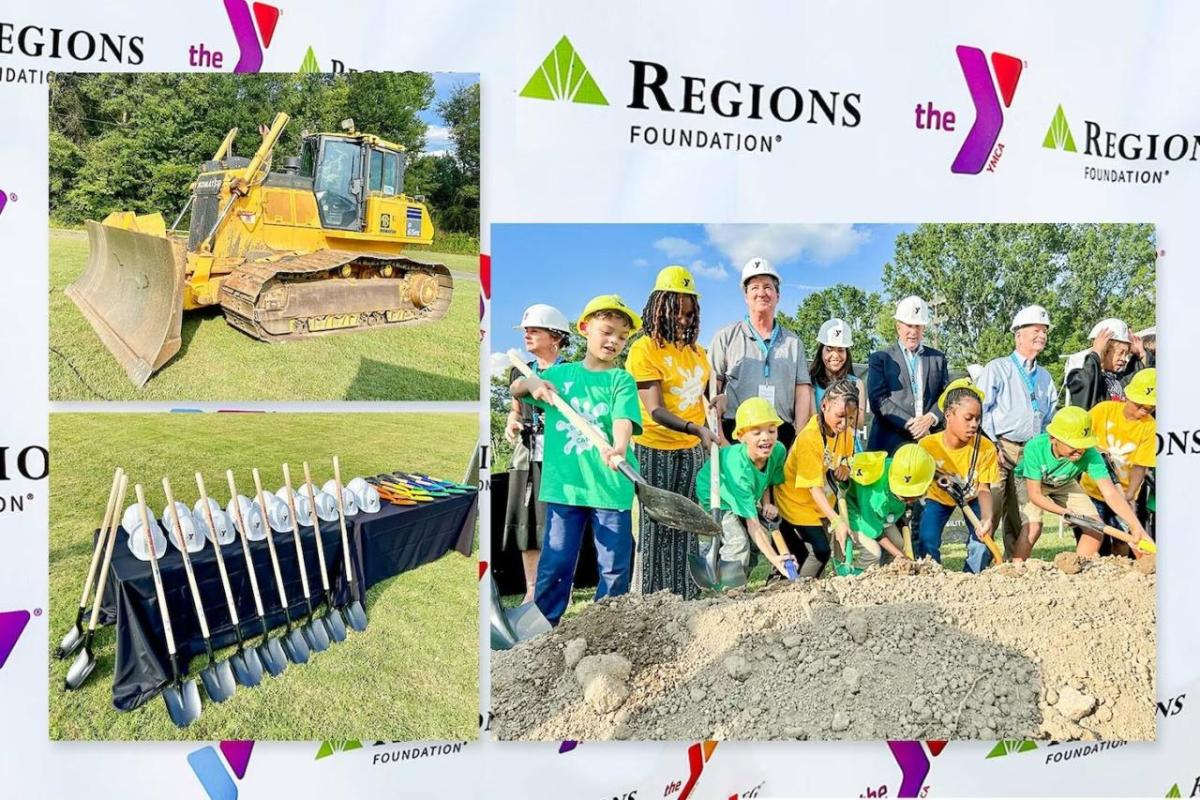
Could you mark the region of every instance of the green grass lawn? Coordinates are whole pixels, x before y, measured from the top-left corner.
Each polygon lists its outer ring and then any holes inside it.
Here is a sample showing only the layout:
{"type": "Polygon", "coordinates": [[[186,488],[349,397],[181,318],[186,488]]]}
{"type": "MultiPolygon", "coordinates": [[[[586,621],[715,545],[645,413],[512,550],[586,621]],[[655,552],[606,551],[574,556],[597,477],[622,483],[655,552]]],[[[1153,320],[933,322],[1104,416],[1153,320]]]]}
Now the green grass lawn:
{"type": "MultiPolygon", "coordinates": [[[[71,661],[49,660],[49,730],[51,739],[179,740],[466,740],[476,736],[478,716],[478,592],[476,560],[451,552],[434,562],[384,581],[367,592],[368,629],[321,653],[254,688],[239,687],[234,697],[219,706],[205,699],[201,718],[183,731],[171,724],[158,697],[129,713],[116,712],[111,704],[116,632],[112,626],[97,631],[97,667],[80,691],[64,692],[63,681],[71,661]]],[[[267,488],[282,485],[281,460],[291,463],[294,477],[304,459],[311,463],[318,483],[332,476],[331,455],[340,455],[344,479],[400,467],[459,481],[478,438],[478,422],[475,414],[185,414],[51,414],[51,446],[56,458],[51,483],[49,562],[51,652],[73,621],[92,550],[91,532],[100,524],[116,465],[147,488],[147,501],[158,510],[165,505],[160,478],[169,476],[178,499],[192,504],[196,495],[194,471],[203,471],[209,491],[222,502],[228,500],[223,471],[234,468],[243,494],[254,493],[249,469],[259,467],[267,488]]]]}
{"type": "Polygon", "coordinates": [[[420,258],[440,260],[455,274],[454,295],[447,317],[434,323],[272,344],[257,341],[227,325],[219,309],[184,313],[181,351],[140,389],[135,388],[64,290],[82,274],[88,257],[88,241],[84,231],[50,230],[49,343],[49,388],[51,400],[160,400],[183,401],[310,400],[475,400],[479,395],[478,256],[420,252],[420,258]]]}
{"type": "MultiPolygon", "coordinates": [[[[1076,544],[1069,528],[1065,529],[1063,538],[1059,537],[1058,518],[1047,514],[1043,522],[1043,532],[1032,552],[1032,558],[1049,561],[1062,551],[1074,551],[1076,544]]],[[[966,557],[966,548],[961,527],[954,528],[959,519],[957,511],[945,531],[942,549],[942,564],[947,571],[961,571],[966,557]]],[[[591,588],[573,589],[571,602],[563,618],[575,616],[592,604],[595,590],[591,588]]],[[[774,568],[760,556],[759,562],[749,576],[747,589],[752,591],[763,586],[769,573],[774,568]]],[[[511,595],[502,597],[502,604],[506,607],[515,607],[523,599],[522,595],[511,595]]],[[[831,577],[834,573],[831,566],[827,565],[821,577],[831,577]]],[[[1002,536],[997,533],[997,541],[1003,551],[1002,536]]],[[[637,527],[635,523],[634,533],[636,539],[637,527]]]]}

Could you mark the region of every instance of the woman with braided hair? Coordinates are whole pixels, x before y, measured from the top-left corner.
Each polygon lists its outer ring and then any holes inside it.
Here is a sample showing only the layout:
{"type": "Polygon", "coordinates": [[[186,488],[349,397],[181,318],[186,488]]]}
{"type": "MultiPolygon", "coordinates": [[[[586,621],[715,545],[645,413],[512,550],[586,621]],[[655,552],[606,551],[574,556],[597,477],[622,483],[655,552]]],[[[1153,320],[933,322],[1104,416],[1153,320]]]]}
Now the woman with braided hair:
{"type": "Polygon", "coordinates": [[[798,572],[801,577],[818,577],[831,556],[830,531],[843,554],[849,528],[836,509],[838,494],[829,492],[848,480],[850,461],[854,454],[854,424],[858,418],[860,393],[856,383],[839,379],[824,389],[820,407],[798,434],[785,463],[783,484],[775,488],[775,499],[782,518],[780,530],[785,543],[798,560],[798,572]]]}
{"type": "MultiPolygon", "coordinates": [[[[625,366],[637,383],[644,431],[634,438],[635,451],[641,474],[651,485],[695,499],[694,479],[714,439],[714,433],[705,426],[706,414],[704,391],[711,372],[704,347],[697,344],[700,322],[699,297],[692,274],[683,266],[669,266],[660,271],[643,311],[643,335],[631,345],[625,366]]],[[[688,553],[699,553],[696,534],[666,528],[641,514],[638,542],[642,593],[649,593],[666,589],[691,600],[699,592],[688,571],[688,553]]]]}

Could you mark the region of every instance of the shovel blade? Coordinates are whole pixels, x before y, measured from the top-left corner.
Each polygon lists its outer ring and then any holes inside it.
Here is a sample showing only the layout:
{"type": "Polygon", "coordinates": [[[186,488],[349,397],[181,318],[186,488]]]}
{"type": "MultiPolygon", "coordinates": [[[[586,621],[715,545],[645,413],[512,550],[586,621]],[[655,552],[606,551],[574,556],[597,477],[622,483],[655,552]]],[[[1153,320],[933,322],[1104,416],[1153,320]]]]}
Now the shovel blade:
{"type": "Polygon", "coordinates": [[[512,631],[518,642],[524,641],[551,630],[552,626],[542,613],[533,601],[505,611],[505,616],[512,631]]]}
{"type": "Polygon", "coordinates": [[[199,718],[201,711],[201,702],[198,688],[195,679],[188,679],[179,684],[169,685],[163,689],[162,694],[170,719],[177,727],[184,728],[199,718]]]}
{"type": "Polygon", "coordinates": [[[330,645],[330,641],[327,632],[318,620],[311,620],[302,630],[305,641],[312,652],[322,652],[328,649],[330,645]]]}
{"type": "Polygon", "coordinates": [[[265,643],[257,647],[256,650],[268,674],[275,677],[283,673],[287,666],[288,662],[282,647],[277,639],[268,639],[265,643]]]}
{"type": "Polygon", "coordinates": [[[740,588],[745,586],[747,582],[747,575],[744,565],[739,561],[720,560],[718,570],[721,588],[725,589],[734,588],[740,588]]]}
{"type": "Polygon", "coordinates": [[[346,617],[351,627],[355,630],[360,632],[365,630],[367,626],[367,617],[364,609],[359,601],[355,600],[345,607],[346,617]]]}
{"type": "Polygon", "coordinates": [[[296,629],[292,629],[285,634],[283,638],[283,647],[288,659],[294,663],[301,664],[307,663],[310,656],[310,651],[300,631],[296,629]]]}
{"type": "Polygon", "coordinates": [[[688,553],[688,560],[689,573],[694,583],[700,588],[705,590],[716,591],[721,588],[719,577],[713,570],[707,558],[698,554],[688,553]]]}
{"type": "Polygon", "coordinates": [[[89,648],[85,647],[76,658],[69,669],[65,679],[65,688],[72,691],[78,689],[86,680],[96,666],[96,660],[89,648]]]}
{"type": "Polygon", "coordinates": [[[256,651],[252,650],[237,652],[229,658],[236,682],[247,687],[254,687],[261,683],[263,675],[263,665],[256,651]]]}
{"type": "Polygon", "coordinates": [[[162,219],[153,215],[134,221],[131,214],[114,214],[102,224],[88,220],[89,258],[84,274],[66,290],[102,342],[122,367],[133,384],[140,387],[180,349],[185,266],[182,259],[178,258],[163,228],[162,219]]]}
{"type": "Polygon", "coordinates": [[[721,532],[720,525],[712,519],[709,513],[693,501],[683,496],[639,481],[636,485],[637,496],[643,511],[652,519],[661,525],[684,532],[705,536],[718,536],[721,532]]]}
{"type": "Polygon", "coordinates": [[[59,659],[64,659],[75,653],[83,643],[84,635],[82,629],[77,625],[71,628],[63,638],[55,652],[55,656],[59,659]]]}
{"type": "Polygon", "coordinates": [[[236,682],[229,662],[221,661],[207,666],[201,670],[200,677],[209,698],[215,702],[221,703],[233,696],[236,690],[236,682]]]}
{"type": "Polygon", "coordinates": [[[332,641],[339,642],[345,641],[347,637],[347,630],[345,622],[340,612],[337,608],[330,606],[327,611],[327,613],[321,620],[329,635],[332,641]]]}

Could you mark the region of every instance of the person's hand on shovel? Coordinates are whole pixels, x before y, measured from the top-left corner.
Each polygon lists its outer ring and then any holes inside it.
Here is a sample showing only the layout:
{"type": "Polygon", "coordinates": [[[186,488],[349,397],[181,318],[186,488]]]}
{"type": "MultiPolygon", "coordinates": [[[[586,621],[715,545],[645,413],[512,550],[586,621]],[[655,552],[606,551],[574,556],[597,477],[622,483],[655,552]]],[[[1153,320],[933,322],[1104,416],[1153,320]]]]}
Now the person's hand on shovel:
{"type": "Polygon", "coordinates": [[[769,502],[764,502],[761,507],[761,512],[766,519],[771,520],[775,520],[779,518],[779,512],[777,506],[769,502]]]}
{"type": "Polygon", "coordinates": [[[839,516],[834,518],[831,524],[831,528],[839,547],[844,553],[846,539],[850,530],[843,519],[839,516]]]}
{"type": "Polygon", "coordinates": [[[534,398],[548,404],[553,404],[553,398],[557,393],[556,387],[548,381],[538,377],[530,377],[526,379],[526,387],[530,395],[534,398]]]}

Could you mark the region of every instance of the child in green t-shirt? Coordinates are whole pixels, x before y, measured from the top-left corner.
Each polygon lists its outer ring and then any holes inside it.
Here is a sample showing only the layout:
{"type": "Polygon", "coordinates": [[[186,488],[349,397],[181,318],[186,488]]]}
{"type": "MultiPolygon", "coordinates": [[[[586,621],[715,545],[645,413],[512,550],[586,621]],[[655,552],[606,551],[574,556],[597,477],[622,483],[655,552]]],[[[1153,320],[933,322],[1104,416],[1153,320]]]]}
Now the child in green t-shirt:
{"type": "MultiPolygon", "coordinates": [[[[1113,483],[1092,431],[1092,422],[1089,413],[1080,407],[1071,406],[1058,410],[1044,433],[1029,440],[1014,473],[1026,480],[1029,501],[1023,509],[1023,530],[1027,533],[1018,539],[1012,561],[1019,562],[1028,558],[1041,532],[1043,510],[1060,515],[1071,513],[1095,518],[1096,508],[1078,481],[1084,473],[1090,477],[1109,507],[1137,539],[1149,538],[1121,490],[1113,483]]],[[[1079,535],[1076,553],[1084,557],[1095,557],[1102,543],[1102,533],[1083,529],[1079,535]]]]}
{"type": "Polygon", "coordinates": [[[601,295],[588,302],[576,326],[586,339],[587,353],[581,362],[556,364],[543,370],[540,377],[521,378],[511,385],[512,396],[545,410],[544,458],[539,500],[546,503],[546,520],[535,590],[535,603],[550,622],[556,625],[568,606],[585,524],[590,520],[596,545],[599,577],[595,600],[629,592],[633,546],[631,513],[635,487],[615,470],[623,458],[638,468],[628,443],[642,429],[636,384],[627,371],[617,368],[616,361],[630,336],[641,327],[641,318],[616,295],[601,295]],[[601,431],[613,445],[597,449],[553,404],[552,398],[556,393],[601,431]]]}
{"type": "Polygon", "coordinates": [[[908,557],[902,548],[906,546],[899,529],[912,505],[927,493],[935,475],[936,466],[932,456],[917,444],[909,443],[899,448],[891,459],[882,450],[856,453],[851,464],[851,479],[846,496],[851,537],[856,547],[853,573],[885,562],[884,552],[893,559],[908,557]]]}
{"type": "MultiPolygon", "coordinates": [[[[778,518],[778,510],[771,501],[770,488],[783,482],[786,450],[778,440],[778,426],[783,423],[768,400],[754,396],[744,401],[736,411],[734,436],[740,443],[720,448],[718,453],[720,474],[720,506],[723,511],[720,559],[729,562],[740,562],[748,574],[755,560],[750,547],[751,539],[782,576],[787,576],[786,561],[771,547],[770,538],[759,520],[760,501],[763,516],[770,520],[778,518]]],[[[695,479],[698,499],[702,507],[710,507],[710,460],[701,467],[695,479]]]]}

